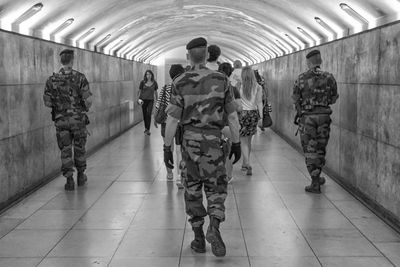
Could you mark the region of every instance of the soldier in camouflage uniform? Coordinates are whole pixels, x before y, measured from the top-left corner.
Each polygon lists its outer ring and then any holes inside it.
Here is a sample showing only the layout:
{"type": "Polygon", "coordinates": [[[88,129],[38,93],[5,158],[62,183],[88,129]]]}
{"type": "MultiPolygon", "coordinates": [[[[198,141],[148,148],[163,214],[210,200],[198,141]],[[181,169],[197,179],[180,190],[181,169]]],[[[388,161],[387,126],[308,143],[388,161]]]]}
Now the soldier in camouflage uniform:
{"type": "Polygon", "coordinates": [[[225,125],[224,118],[228,117],[229,124],[232,135],[233,143],[231,147],[230,158],[235,155],[235,162],[239,160],[241,153],[239,138],[239,124],[232,94],[230,90],[227,77],[223,74],[205,67],[205,62],[207,51],[207,41],[203,38],[195,38],[186,45],[192,68],[174,80],[170,104],[167,108],[168,115],[164,148],[164,161],[167,167],[173,168],[173,158],[170,146],[179,120],[183,128],[182,157],[182,177],[185,190],[185,197],[186,212],[190,217],[189,221],[196,237],[191,243],[191,247],[195,252],[202,253],[206,252],[205,239],[211,244],[213,254],[218,257],[225,256],[226,248],[219,231],[219,223],[225,220],[225,208],[224,203],[227,196],[227,185],[225,164],[226,154],[225,146],[221,137],[221,130],[225,125]],[[203,231],[204,217],[208,214],[210,218],[210,224],[205,237],[203,231]],[[203,186],[207,200],[207,211],[203,205],[203,186]]]}
{"type": "Polygon", "coordinates": [[[58,73],[54,73],[48,79],[45,87],[43,99],[46,106],[52,108],[52,119],[55,123],[57,142],[61,152],[61,157],[62,165],[61,170],[63,174],[67,179],[64,189],[69,191],[74,190],[73,170],[74,164],[78,172],[77,179],[77,185],[80,186],[86,184],[87,178],[84,172],[86,168],[86,152],[85,147],[87,139],[87,131],[86,126],[89,122],[86,112],[88,111],[91,105],[91,95],[88,82],[84,74],[72,69],[74,54],[73,50],[65,49],[60,54],[61,62],[63,66],[58,73]],[[72,158],[72,148],[74,151],[74,162],[72,158]]]}
{"type": "Polygon", "coordinates": [[[293,98],[297,114],[294,122],[299,125],[301,143],[305,155],[307,168],[310,174],[312,180],[311,185],[305,187],[305,191],[313,193],[321,193],[320,186],[325,183],[325,179],[320,176],[322,168],[325,164],[326,147],[329,139],[331,119],[330,116],[332,112],[330,105],[335,103],[338,98],[337,87],[336,81],[331,73],[321,71],[320,66],[322,63],[320,52],[319,50],[314,50],[306,55],[307,63],[309,70],[299,75],[294,85],[292,98],[293,98]]]}

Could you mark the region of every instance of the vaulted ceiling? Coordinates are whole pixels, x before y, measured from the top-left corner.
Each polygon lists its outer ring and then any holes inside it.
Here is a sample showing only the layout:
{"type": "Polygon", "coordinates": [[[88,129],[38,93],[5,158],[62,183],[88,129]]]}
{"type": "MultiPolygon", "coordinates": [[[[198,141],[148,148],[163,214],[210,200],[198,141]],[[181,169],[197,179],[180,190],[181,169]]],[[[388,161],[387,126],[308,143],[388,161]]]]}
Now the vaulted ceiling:
{"type": "Polygon", "coordinates": [[[74,46],[97,51],[112,55],[151,63],[164,53],[184,45],[192,38],[200,36],[206,37],[210,43],[219,45],[222,49],[222,56],[228,60],[237,59],[253,64],[332,40],[395,21],[400,19],[400,0],[188,0],[6,0],[0,0],[0,29],[12,31],[74,46]]]}

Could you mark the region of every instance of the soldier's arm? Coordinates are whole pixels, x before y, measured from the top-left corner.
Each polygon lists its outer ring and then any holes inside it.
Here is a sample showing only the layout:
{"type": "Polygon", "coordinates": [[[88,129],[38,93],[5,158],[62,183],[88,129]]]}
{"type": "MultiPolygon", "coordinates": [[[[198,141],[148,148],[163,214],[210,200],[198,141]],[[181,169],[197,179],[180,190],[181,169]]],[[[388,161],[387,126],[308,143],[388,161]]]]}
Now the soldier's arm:
{"type": "Polygon", "coordinates": [[[339,96],[337,90],[337,84],[335,79],[332,74],[331,76],[330,74],[328,81],[328,85],[331,89],[331,95],[330,104],[334,104],[337,100],[339,96]]]}
{"type": "Polygon", "coordinates": [[[52,85],[50,77],[46,82],[43,98],[45,106],[52,108],[53,107],[53,103],[52,98],[53,100],[52,91],[52,85]]]}
{"type": "Polygon", "coordinates": [[[301,92],[299,84],[299,79],[297,79],[294,84],[292,96],[292,99],[296,110],[299,114],[301,111],[301,103],[300,105],[301,99],[301,92]]]}
{"type": "Polygon", "coordinates": [[[173,139],[175,135],[176,131],[179,121],[180,120],[171,116],[169,116],[167,117],[165,133],[164,144],[166,146],[171,146],[173,139]]]}
{"type": "Polygon", "coordinates": [[[85,76],[83,75],[80,88],[82,96],[82,99],[84,103],[86,110],[88,111],[92,104],[92,94],[90,91],[89,84],[85,76]]]}

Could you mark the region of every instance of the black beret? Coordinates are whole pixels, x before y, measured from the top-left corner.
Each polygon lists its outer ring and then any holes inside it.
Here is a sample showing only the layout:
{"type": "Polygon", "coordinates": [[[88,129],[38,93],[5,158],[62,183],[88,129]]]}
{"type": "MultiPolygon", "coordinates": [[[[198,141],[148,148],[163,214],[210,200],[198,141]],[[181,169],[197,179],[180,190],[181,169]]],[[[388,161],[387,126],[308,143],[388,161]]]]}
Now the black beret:
{"type": "Polygon", "coordinates": [[[316,55],[320,54],[320,51],[318,50],[314,50],[310,51],[306,56],[306,59],[308,59],[313,56],[316,55]]]}
{"type": "Polygon", "coordinates": [[[170,66],[169,74],[171,78],[172,79],[173,79],[180,74],[184,73],[185,71],[185,70],[181,64],[174,64],[170,66]]]}
{"type": "Polygon", "coordinates": [[[69,49],[65,49],[61,51],[59,55],[62,56],[60,55],[67,54],[74,54],[74,50],[69,49]]]}
{"type": "Polygon", "coordinates": [[[186,45],[186,49],[189,50],[195,48],[202,47],[206,47],[207,45],[207,40],[202,37],[198,37],[200,38],[196,38],[192,40],[186,45]]]}

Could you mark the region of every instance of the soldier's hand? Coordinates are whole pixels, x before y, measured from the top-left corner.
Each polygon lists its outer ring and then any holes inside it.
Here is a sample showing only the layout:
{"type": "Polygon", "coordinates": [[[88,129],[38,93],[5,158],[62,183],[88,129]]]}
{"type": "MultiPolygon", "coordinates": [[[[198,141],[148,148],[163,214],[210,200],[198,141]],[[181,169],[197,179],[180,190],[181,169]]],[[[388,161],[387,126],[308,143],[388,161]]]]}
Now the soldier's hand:
{"type": "Polygon", "coordinates": [[[171,148],[171,146],[165,146],[165,144],[163,148],[164,154],[164,162],[166,167],[170,169],[172,169],[174,168],[173,155],[171,148]]]}
{"type": "Polygon", "coordinates": [[[235,157],[233,163],[234,164],[240,159],[241,155],[241,143],[239,142],[237,143],[232,143],[231,147],[231,151],[229,155],[229,159],[231,159],[234,154],[235,157]]]}

